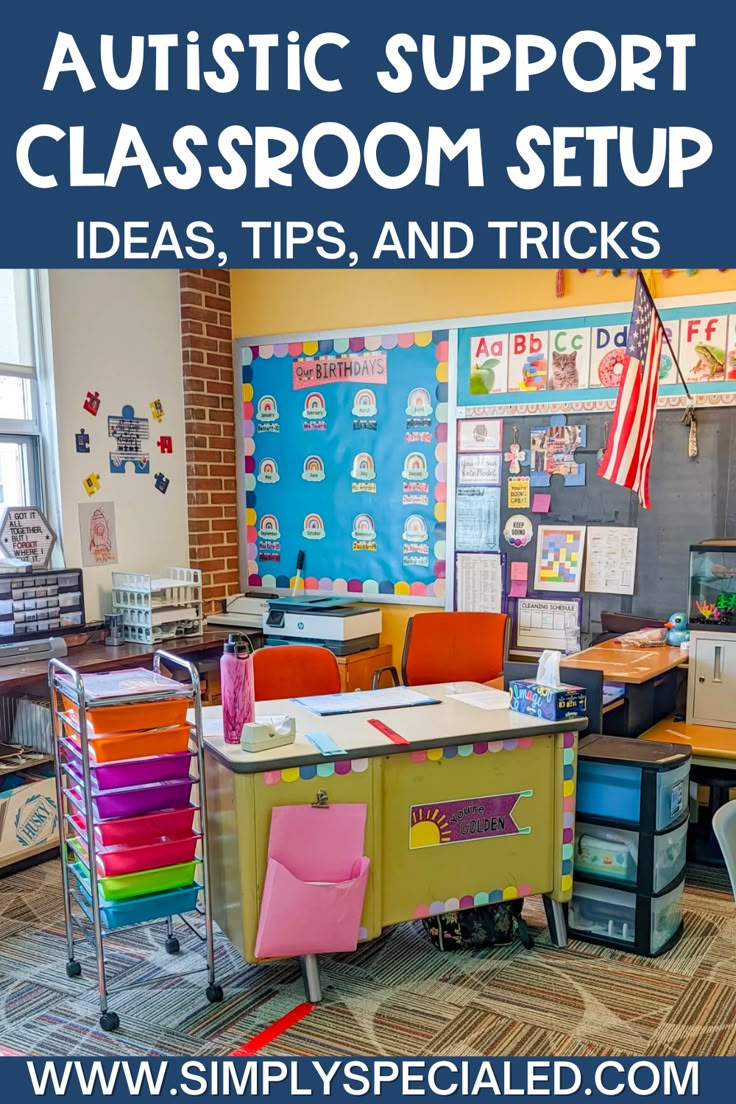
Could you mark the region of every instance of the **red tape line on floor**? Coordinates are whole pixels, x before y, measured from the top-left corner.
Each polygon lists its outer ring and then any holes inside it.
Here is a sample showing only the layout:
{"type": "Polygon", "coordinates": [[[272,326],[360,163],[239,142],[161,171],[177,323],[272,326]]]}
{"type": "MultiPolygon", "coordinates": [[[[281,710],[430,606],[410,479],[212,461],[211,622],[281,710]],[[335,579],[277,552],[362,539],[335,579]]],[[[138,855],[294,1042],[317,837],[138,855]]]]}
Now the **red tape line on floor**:
{"type": "Polygon", "coordinates": [[[265,1029],[241,1047],[233,1051],[230,1056],[250,1056],[254,1055],[308,1015],[315,1008],[313,1003],[302,1003],[265,1029]]]}

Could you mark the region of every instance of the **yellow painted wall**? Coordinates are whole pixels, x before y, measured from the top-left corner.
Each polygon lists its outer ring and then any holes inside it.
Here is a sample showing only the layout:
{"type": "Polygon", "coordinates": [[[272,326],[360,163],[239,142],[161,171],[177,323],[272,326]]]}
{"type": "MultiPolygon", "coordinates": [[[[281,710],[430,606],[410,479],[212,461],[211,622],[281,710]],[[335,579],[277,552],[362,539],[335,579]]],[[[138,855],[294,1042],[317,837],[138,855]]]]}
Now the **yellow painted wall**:
{"type": "MultiPolygon", "coordinates": [[[[268,335],[429,320],[623,302],[632,298],[632,280],[624,274],[615,279],[609,273],[597,278],[592,271],[582,274],[574,270],[565,273],[565,296],[556,299],[555,270],[432,270],[324,270],[320,271],[238,270],[231,274],[234,337],[268,335]]],[[[647,276],[655,296],[662,297],[736,291],[736,270],[698,272],[689,277],[680,269],[667,279],[655,271],[647,276]]]]}
{"type": "MultiPolygon", "coordinates": [[[[557,298],[555,270],[432,270],[236,270],[231,273],[233,336],[261,336],[461,317],[624,302],[632,297],[633,282],[624,273],[619,277],[566,271],[564,298],[557,298]]],[[[663,297],[736,291],[736,271],[700,271],[691,276],[678,269],[668,279],[656,272],[647,274],[654,296],[663,297]]],[[[399,665],[407,618],[424,607],[383,605],[383,643],[392,643],[395,664],[399,665]]]]}

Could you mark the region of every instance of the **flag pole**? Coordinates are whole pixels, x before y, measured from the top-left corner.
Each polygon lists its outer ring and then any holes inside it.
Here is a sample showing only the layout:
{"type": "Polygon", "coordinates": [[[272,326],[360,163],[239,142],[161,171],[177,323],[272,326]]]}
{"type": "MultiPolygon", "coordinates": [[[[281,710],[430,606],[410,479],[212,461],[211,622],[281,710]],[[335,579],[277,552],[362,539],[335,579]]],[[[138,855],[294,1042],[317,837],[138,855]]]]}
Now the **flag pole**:
{"type": "Polygon", "coordinates": [[[694,406],[695,402],[690,392],[680,367],[677,357],[675,353],[648,286],[643,271],[640,269],[637,274],[640,276],[648,298],[655,313],[659,319],[662,326],[663,336],[673,360],[680,382],[682,385],[690,405],[694,406]]]}

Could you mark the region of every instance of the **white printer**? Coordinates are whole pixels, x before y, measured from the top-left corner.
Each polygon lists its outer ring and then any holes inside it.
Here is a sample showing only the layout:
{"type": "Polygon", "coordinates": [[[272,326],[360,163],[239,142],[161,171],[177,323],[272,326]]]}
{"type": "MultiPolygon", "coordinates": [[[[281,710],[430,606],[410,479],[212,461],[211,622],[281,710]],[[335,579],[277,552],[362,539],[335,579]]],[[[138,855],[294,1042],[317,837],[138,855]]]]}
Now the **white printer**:
{"type": "Polygon", "coordinates": [[[380,607],[360,603],[352,603],[342,598],[322,597],[289,596],[269,599],[269,611],[263,615],[263,629],[267,644],[290,643],[314,644],[327,647],[337,655],[346,655],[378,647],[382,623],[380,607]]]}

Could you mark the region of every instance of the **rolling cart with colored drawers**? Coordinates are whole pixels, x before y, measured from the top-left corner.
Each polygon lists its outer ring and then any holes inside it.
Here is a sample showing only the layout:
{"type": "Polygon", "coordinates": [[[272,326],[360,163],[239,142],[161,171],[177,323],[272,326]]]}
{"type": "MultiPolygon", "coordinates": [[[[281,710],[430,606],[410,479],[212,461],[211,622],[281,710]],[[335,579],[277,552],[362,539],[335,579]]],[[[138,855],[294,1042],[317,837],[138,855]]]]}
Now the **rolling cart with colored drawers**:
{"type": "Polygon", "coordinates": [[[102,1029],[115,1030],[119,1025],[119,1016],[109,1009],[105,962],[105,937],[115,930],[140,924],[166,921],[165,950],[172,955],[180,951],[172,920],[177,915],[206,946],[208,982],[205,995],[210,1002],[220,1001],[224,994],[215,979],[207,842],[201,695],[196,667],[162,650],[154,654],[154,671],[138,669],[86,675],[53,658],[48,667],[53,728],[68,960],[65,968],[69,977],[81,975],[81,965],[75,956],[75,923],[94,942],[102,1029]],[[182,668],[189,680],[181,683],[160,674],[162,661],[169,669],[182,668]],[[204,918],[204,935],[183,914],[196,912],[204,918]],[[193,709],[193,722],[186,716],[193,709]]]}
{"type": "Polygon", "coordinates": [[[627,949],[648,957],[656,957],[673,947],[682,934],[681,899],[684,887],[687,846],[690,754],[676,745],[652,745],[640,740],[594,735],[580,741],[574,859],[574,889],[568,912],[569,933],[582,940],[627,949]]]}

